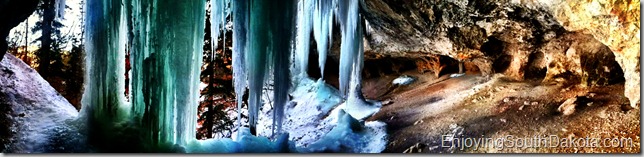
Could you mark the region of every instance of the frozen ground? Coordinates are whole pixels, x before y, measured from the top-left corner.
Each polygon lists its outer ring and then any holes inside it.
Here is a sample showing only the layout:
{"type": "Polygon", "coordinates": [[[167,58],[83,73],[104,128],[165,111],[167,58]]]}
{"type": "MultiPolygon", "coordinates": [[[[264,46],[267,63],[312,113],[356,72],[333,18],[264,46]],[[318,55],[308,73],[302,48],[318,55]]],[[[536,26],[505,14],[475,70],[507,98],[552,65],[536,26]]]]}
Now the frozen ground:
{"type": "MultiPolygon", "coordinates": [[[[289,133],[290,137],[289,139],[295,142],[296,146],[300,148],[306,148],[320,140],[338,126],[339,117],[344,116],[338,113],[344,108],[343,100],[337,90],[327,84],[321,84],[310,79],[303,79],[298,87],[291,92],[292,100],[285,106],[285,114],[283,127],[284,131],[289,133]]],[[[347,130],[338,131],[334,134],[335,138],[346,137],[350,138],[340,140],[335,144],[327,144],[330,145],[337,145],[346,144],[351,146],[351,150],[338,150],[345,152],[360,152],[375,153],[383,151],[385,148],[387,139],[386,130],[386,124],[378,121],[359,122],[364,125],[363,130],[352,133],[347,130]],[[350,142],[360,141],[355,143],[350,142]]],[[[258,124],[258,135],[271,137],[272,114],[271,105],[266,103],[263,107],[260,113],[260,120],[258,124]]],[[[265,94],[264,101],[269,103],[271,99],[270,94],[265,94]]]]}
{"type": "MultiPolygon", "coordinates": [[[[445,153],[456,152],[479,153],[486,152],[559,153],[596,153],[600,152],[621,153],[640,153],[640,109],[629,108],[628,101],[623,95],[624,83],[592,88],[568,84],[543,83],[539,80],[529,80],[518,82],[505,79],[503,75],[498,74],[492,77],[486,77],[470,74],[455,78],[445,77],[436,78],[411,72],[406,73],[411,76],[418,76],[418,80],[407,86],[392,88],[388,92],[370,93],[372,95],[386,94],[380,97],[386,102],[381,111],[369,120],[379,120],[388,124],[389,140],[385,152],[428,153],[445,153]],[[554,135],[560,139],[586,138],[613,139],[611,138],[627,139],[622,146],[605,148],[593,147],[569,147],[561,146],[549,148],[509,147],[494,147],[468,148],[450,147],[451,142],[458,143],[457,138],[485,138],[500,139],[511,136],[515,139],[554,135]],[[557,110],[562,103],[571,98],[579,98],[572,114],[566,116],[557,110]],[[448,147],[443,147],[442,142],[446,142],[448,147]]],[[[376,89],[374,82],[385,82],[381,80],[368,80],[365,88],[376,89]]],[[[385,77],[390,82],[397,76],[385,77]]]]}

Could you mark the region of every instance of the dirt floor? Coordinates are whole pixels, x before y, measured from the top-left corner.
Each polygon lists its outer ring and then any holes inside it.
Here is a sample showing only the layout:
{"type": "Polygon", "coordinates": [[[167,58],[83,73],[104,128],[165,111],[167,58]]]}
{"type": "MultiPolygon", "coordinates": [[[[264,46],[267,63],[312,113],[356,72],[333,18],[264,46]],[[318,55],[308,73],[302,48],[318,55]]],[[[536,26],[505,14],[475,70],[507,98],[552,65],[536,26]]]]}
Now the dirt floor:
{"type": "Polygon", "coordinates": [[[518,82],[505,79],[502,75],[487,77],[469,74],[464,76],[451,78],[448,74],[438,78],[410,70],[404,74],[418,78],[413,84],[397,87],[390,82],[398,76],[389,76],[365,80],[364,89],[366,97],[383,101],[383,109],[368,120],[377,120],[387,122],[390,142],[384,152],[427,153],[452,153],[456,152],[475,153],[495,152],[516,153],[640,153],[640,108],[630,108],[623,92],[624,84],[588,88],[577,85],[545,84],[538,80],[531,80],[518,82]],[[558,109],[566,100],[577,97],[575,111],[569,115],[563,115],[558,109]],[[476,140],[487,141],[490,145],[478,147],[459,147],[474,144],[476,140]],[[456,143],[455,147],[449,147],[456,143]]]}

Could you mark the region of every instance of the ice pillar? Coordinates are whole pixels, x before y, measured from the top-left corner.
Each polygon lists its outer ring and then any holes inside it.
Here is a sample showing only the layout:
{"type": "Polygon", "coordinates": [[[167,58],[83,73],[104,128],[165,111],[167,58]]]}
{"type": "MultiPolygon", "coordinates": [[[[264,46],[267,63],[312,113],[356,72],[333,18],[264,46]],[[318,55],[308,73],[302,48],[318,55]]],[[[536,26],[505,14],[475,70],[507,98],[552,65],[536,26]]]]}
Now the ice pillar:
{"type": "Polygon", "coordinates": [[[132,11],[133,22],[128,30],[132,33],[133,39],[131,60],[133,66],[132,77],[132,94],[133,100],[132,105],[132,116],[139,121],[144,129],[143,136],[154,144],[185,144],[191,140],[195,140],[196,130],[197,109],[199,92],[198,86],[202,51],[205,15],[205,1],[195,0],[174,1],[168,0],[132,0],[129,6],[132,11]]]}

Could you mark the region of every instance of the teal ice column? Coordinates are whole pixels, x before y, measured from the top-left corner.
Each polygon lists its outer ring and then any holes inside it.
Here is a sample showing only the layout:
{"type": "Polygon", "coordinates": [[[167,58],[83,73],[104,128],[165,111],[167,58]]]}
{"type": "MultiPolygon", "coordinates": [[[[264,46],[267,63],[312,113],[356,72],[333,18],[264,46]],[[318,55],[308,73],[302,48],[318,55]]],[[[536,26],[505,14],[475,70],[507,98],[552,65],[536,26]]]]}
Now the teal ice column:
{"type": "Polygon", "coordinates": [[[245,57],[249,91],[249,123],[251,132],[255,132],[259,113],[259,109],[263,104],[261,98],[264,81],[268,76],[271,69],[274,82],[274,97],[273,106],[275,106],[273,124],[273,133],[280,131],[283,114],[284,106],[287,101],[288,90],[290,87],[290,55],[292,50],[291,45],[291,41],[293,41],[295,32],[295,15],[297,7],[295,0],[278,0],[274,1],[260,0],[251,0],[249,8],[250,9],[249,30],[246,31],[249,33],[249,49],[245,57]]]}
{"type": "Polygon", "coordinates": [[[182,145],[192,140],[196,140],[196,127],[199,90],[198,86],[202,54],[203,39],[205,20],[205,9],[206,1],[200,0],[131,0],[127,6],[131,12],[133,20],[128,30],[132,36],[132,53],[131,57],[132,67],[132,117],[139,122],[143,128],[143,136],[154,144],[178,144],[182,145]]]}
{"type": "MultiPolygon", "coordinates": [[[[205,1],[199,0],[184,0],[180,1],[166,0],[88,0],[86,20],[88,63],[88,82],[83,100],[84,106],[84,113],[90,117],[90,125],[93,121],[117,123],[125,118],[131,119],[142,128],[142,137],[153,144],[184,144],[195,139],[196,131],[198,88],[205,19],[205,1]],[[124,103],[124,53],[126,45],[130,46],[132,69],[132,103],[124,103]]],[[[98,125],[109,123],[98,123],[98,125]]]]}
{"type": "Polygon", "coordinates": [[[121,0],[89,0],[86,4],[86,23],[85,28],[87,41],[85,47],[87,53],[86,60],[86,64],[87,68],[85,89],[82,101],[83,106],[80,114],[89,119],[90,128],[94,128],[117,120],[127,114],[121,108],[123,104],[124,80],[122,76],[124,72],[124,56],[125,34],[119,30],[125,28],[124,15],[121,5],[121,0]]]}
{"type": "Polygon", "coordinates": [[[247,41],[248,33],[249,5],[249,0],[235,0],[232,2],[233,12],[232,14],[233,18],[233,45],[234,43],[233,50],[232,58],[233,74],[233,79],[234,87],[236,98],[238,112],[237,125],[241,127],[243,100],[242,98],[246,88],[246,83],[247,81],[246,74],[245,55],[247,51],[248,47],[247,41]]]}

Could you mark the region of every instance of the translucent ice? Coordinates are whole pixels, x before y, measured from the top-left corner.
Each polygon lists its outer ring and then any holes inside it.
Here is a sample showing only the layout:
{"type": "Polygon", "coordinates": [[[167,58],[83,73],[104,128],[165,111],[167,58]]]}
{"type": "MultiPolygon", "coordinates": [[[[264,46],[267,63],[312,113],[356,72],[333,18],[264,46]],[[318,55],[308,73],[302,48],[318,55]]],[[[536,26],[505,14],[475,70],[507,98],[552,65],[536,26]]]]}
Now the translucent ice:
{"type": "Polygon", "coordinates": [[[298,66],[295,68],[298,68],[300,77],[307,77],[306,72],[308,67],[308,63],[310,47],[310,38],[312,29],[313,21],[312,22],[314,8],[316,0],[300,0],[298,5],[297,24],[296,48],[295,52],[298,66]]]}
{"type": "Polygon", "coordinates": [[[319,56],[318,61],[321,73],[322,79],[324,76],[324,68],[326,63],[327,53],[329,49],[329,43],[331,36],[331,30],[333,22],[333,0],[317,0],[317,1],[313,15],[313,25],[314,37],[317,43],[317,47],[319,56]]]}
{"type": "Polygon", "coordinates": [[[232,56],[233,62],[232,64],[233,68],[233,79],[234,87],[238,109],[238,118],[237,120],[238,126],[241,126],[242,112],[242,106],[243,101],[242,97],[246,88],[246,77],[245,54],[247,52],[248,22],[249,15],[248,8],[248,1],[242,0],[234,0],[232,6],[233,4],[233,25],[234,23],[233,32],[233,52],[232,56]]]}

